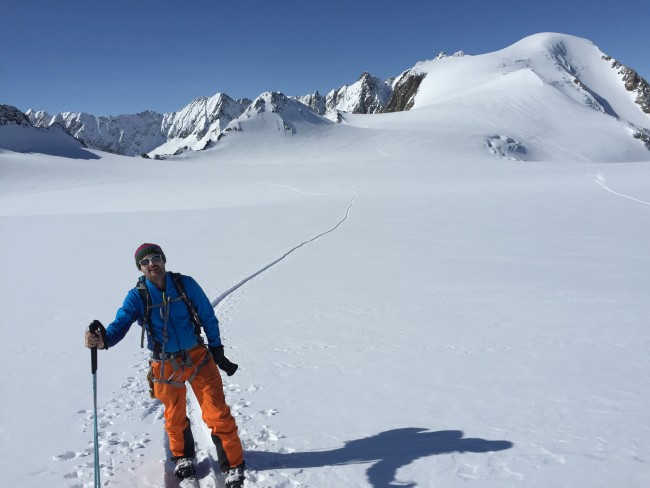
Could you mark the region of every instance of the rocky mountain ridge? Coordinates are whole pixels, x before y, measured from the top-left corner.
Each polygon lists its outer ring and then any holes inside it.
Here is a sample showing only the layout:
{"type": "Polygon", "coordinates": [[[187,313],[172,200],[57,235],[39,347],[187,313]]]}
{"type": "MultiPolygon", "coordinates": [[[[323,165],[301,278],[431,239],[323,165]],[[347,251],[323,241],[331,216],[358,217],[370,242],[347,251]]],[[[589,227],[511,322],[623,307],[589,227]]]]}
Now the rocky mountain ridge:
{"type": "Polygon", "coordinates": [[[255,130],[266,133],[271,137],[283,137],[292,136],[299,132],[305,132],[318,126],[332,124],[330,120],[316,113],[299,101],[285,95],[280,92],[265,92],[255,99],[238,118],[231,121],[219,135],[217,139],[209,143],[208,147],[212,146],[217,142],[231,133],[244,132],[255,130]]]}
{"type": "Polygon", "coordinates": [[[341,112],[360,114],[371,114],[383,112],[392,94],[392,89],[389,82],[383,81],[365,71],[354,84],[340,87],[330,91],[324,98],[317,92],[311,95],[300,97],[291,97],[310,107],[315,113],[322,115],[332,120],[337,120],[336,113],[341,112]]]}
{"type": "Polygon", "coordinates": [[[77,159],[98,159],[100,157],[87,150],[84,144],[70,135],[59,123],[53,123],[47,127],[34,127],[30,121],[28,116],[15,107],[8,105],[0,105],[0,148],[16,152],[49,154],[55,156],[77,159]]]}
{"type": "Polygon", "coordinates": [[[25,126],[31,126],[28,116],[15,107],[8,105],[0,105],[0,126],[10,125],[25,126]]]}
{"type": "MultiPolygon", "coordinates": [[[[199,150],[213,145],[230,131],[240,132],[251,126],[251,120],[267,121],[259,127],[273,127],[284,134],[297,134],[301,129],[320,124],[323,118],[338,122],[341,113],[366,114],[406,111],[413,109],[423,84],[446,83],[431,67],[437,64],[460,61],[467,55],[460,51],[451,56],[441,53],[432,60],[420,62],[396,77],[383,81],[367,72],[363,73],[355,83],[334,89],[324,96],[317,92],[308,95],[288,97],[278,92],[266,92],[252,101],[248,99],[234,100],[222,93],[209,97],[199,97],[177,112],[162,114],[150,111],[132,115],[97,117],[89,114],[65,112],[52,116],[46,113],[29,110],[25,115],[34,127],[45,127],[58,123],[70,134],[91,148],[130,156],[145,155],[162,157],[190,150],[199,150]],[[314,120],[309,114],[319,117],[314,120]]],[[[586,103],[596,109],[618,118],[617,113],[609,108],[607,103],[572,66],[570,59],[565,59],[561,40],[548,54],[558,71],[565,73],[564,78],[572,80],[586,103]]],[[[603,54],[603,59],[607,60],[634,101],[644,113],[650,115],[650,85],[634,70],[603,54]]],[[[650,150],[650,118],[640,127],[638,122],[633,125],[634,137],[640,139],[650,150]]],[[[512,60],[512,65],[525,63],[525,59],[512,60]]],[[[559,82],[549,78],[546,82],[552,85],[559,82]]]]}
{"type": "Polygon", "coordinates": [[[612,68],[617,69],[619,74],[620,74],[627,90],[637,96],[635,101],[645,113],[650,114],[650,84],[635,71],[606,55],[605,59],[612,62],[612,68]]]}

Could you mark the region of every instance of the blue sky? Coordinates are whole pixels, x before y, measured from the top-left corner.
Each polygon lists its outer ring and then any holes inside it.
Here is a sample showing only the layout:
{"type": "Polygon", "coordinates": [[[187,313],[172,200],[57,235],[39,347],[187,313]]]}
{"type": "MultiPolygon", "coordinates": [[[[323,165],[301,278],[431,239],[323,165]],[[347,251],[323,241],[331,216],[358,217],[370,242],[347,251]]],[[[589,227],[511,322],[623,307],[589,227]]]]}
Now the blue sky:
{"type": "Polygon", "coordinates": [[[0,49],[0,102],[17,106],[20,110],[43,109],[53,114],[62,111],[81,111],[99,115],[134,113],[149,109],[164,113],[180,109],[195,98],[222,92],[234,98],[254,98],[264,91],[277,90],[289,95],[302,95],[319,90],[323,95],[340,85],[353,83],[365,70],[381,78],[397,75],[418,61],[431,58],[443,51],[450,53],[461,50],[473,55],[499,50],[537,32],[558,32],[589,38],[606,53],[635,69],[650,82],[650,0],[466,0],[392,0],[334,0],[330,1],[290,0],[1,0],[2,42],[0,49]]]}

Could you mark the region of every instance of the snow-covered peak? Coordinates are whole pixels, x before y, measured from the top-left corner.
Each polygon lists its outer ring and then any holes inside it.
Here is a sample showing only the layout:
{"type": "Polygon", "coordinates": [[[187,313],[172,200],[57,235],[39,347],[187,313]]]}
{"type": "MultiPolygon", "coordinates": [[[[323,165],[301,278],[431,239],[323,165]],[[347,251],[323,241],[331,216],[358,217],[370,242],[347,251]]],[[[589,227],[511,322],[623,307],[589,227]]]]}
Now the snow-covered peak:
{"type": "MultiPolygon", "coordinates": [[[[526,38],[500,51],[476,56],[447,57],[441,63],[439,59],[419,63],[396,80],[394,89],[407,78],[417,75],[423,79],[412,97],[412,107],[417,108],[445,102],[452,99],[463,99],[468,102],[475,99],[485,99],[499,93],[510,100],[519,98],[523,103],[540,84],[558,91],[573,102],[627,121],[638,127],[650,127],[650,117],[635,100],[642,95],[628,91],[623,80],[625,73],[620,73],[607,56],[589,40],[565,34],[541,33],[526,38]],[[511,82],[514,75],[519,77],[514,90],[511,82]],[[519,76],[526,71],[532,76],[519,76]]],[[[643,83],[639,81],[635,86],[643,92],[643,83]]]]}
{"type": "MultiPolygon", "coordinates": [[[[71,134],[92,148],[127,155],[147,153],[152,156],[175,154],[188,150],[201,150],[217,140],[227,131],[252,130],[255,121],[265,128],[273,127],[283,133],[301,132],[297,126],[314,127],[323,122],[314,113],[337,121],[340,113],[365,114],[403,111],[437,105],[457,104],[456,112],[484,110],[502,118],[514,114],[523,120],[538,117],[542,101],[559,113],[577,106],[594,111],[628,124],[630,134],[650,147],[650,85],[634,71],[604,53],[589,40],[565,34],[543,33],[530,36],[502,50],[472,57],[459,50],[451,56],[441,53],[433,59],[419,62],[396,77],[383,81],[366,72],[354,83],[332,90],[324,97],[318,92],[301,97],[288,98],[277,92],[264,93],[253,102],[247,99],[234,100],[222,93],[209,97],[199,97],[177,112],[163,115],[151,112],[113,117],[97,117],[89,114],[65,112],[52,116],[45,112],[29,111],[27,115],[33,126],[46,127],[58,122],[71,134]]],[[[508,140],[510,135],[496,134],[499,140],[508,140]]]]}
{"type": "Polygon", "coordinates": [[[48,127],[51,123],[53,118],[50,114],[45,111],[35,111],[30,109],[24,114],[27,116],[34,127],[48,127]]]}
{"type": "Polygon", "coordinates": [[[180,111],[167,114],[163,117],[161,130],[168,140],[148,154],[153,156],[179,153],[186,150],[201,150],[211,142],[216,141],[229,122],[238,117],[252,102],[248,99],[234,100],[224,93],[218,93],[211,97],[200,97],[194,100],[180,111]]]}
{"type": "Polygon", "coordinates": [[[163,115],[152,111],[147,111],[136,114],[127,114],[115,116],[96,116],[85,113],[62,112],[53,117],[50,124],[59,123],[73,136],[84,142],[87,146],[111,153],[133,156],[148,152],[167,140],[161,130],[163,115]]]}
{"type": "Polygon", "coordinates": [[[326,111],[326,97],[324,97],[317,91],[313,93],[308,95],[295,97],[289,97],[300,102],[309,107],[311,110],[320,115],[325,115],[326,111]]]}
{"type": "Polygon", "coordinates": [[[218,132],[231,120],[239,116],[245,108],[252,102],[248,99],[235,101],[221,92],[211,97],[201,97],[196,99],[179,111],[163,115],[162,130],[171,138],[185,138],[192,134],[198,139],[202,139],[211,129],[218,132]]]}
{"type": "Polygon", "coordinates": [[[229,123],[223,132],[222,136],[234,132],[254,133],[260,136],[289,136],[310,131],[316,127],[333,123],[324,117],[315,113],[306,105],[279,92],[265,92],[255,99],[248,107],[241,116],[229,123]]]}
{"type": "Polygon", "coordinates": [[[365,71],[360,77],[358,81],[351,85],[345,85],[337,89],[331,91],[326,98],[326,115],[330,118],[335,118],[336,112],[343,112],[357,114],[369,114],[382,112],[386,106],[392,94],[392,89],[387,83],[378,78],[373,76],[365,71]]]}

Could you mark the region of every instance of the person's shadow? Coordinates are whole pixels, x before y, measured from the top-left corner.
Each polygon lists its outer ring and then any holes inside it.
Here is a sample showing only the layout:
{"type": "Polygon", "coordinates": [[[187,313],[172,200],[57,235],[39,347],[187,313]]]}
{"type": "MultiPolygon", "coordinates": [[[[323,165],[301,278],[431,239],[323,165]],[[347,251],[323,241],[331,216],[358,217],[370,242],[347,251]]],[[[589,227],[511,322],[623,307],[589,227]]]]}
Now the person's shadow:
{"type": "Polygon", "coordinates": [[[502,440],[489,440],[474,438],[463,438],[463,432],[457,430],[432,432],[422,428],[403,428],[388,431],[366,438],[346,442],[343,447],[334,450],[287,453],[278,453],[263,451],[250,451],[246,453],[248,467],[259,471],[286,468],[312,468],[360,463],[372,463],[366,473],[369,484],[374,488],[383,488],[395,486],[406,487],[416,487],[411,483],[397,483],[395,477],[398,469],[424,457],[457,452],[461,453],[465,452],[484,453],[503,450],[513,447],[513,442],[502,440]]]}

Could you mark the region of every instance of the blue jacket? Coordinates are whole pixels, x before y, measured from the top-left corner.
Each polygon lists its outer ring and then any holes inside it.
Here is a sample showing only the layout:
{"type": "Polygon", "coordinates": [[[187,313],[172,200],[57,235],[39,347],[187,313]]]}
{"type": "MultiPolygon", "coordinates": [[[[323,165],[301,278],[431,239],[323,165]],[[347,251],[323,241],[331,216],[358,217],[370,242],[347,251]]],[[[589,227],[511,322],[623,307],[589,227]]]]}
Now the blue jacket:
{"type": "MultiPolygon", "coordinates": [[[[173,282],[171,273],[167,271],[165,293],[168,301],[169,315],[167,323],[167,341],[163,336],[165,307],[161,307],[163,300],[163,294],[149,279],[145,281],[150,294],[152,303],[150,328],[153,334],[153,340],[164,345],[165,351],[170,353],[190,349],[199,343],[186,304],[180,299],[173,282]]],[[[115,320],[107,327],[105,344],[107,348],[115,345],[124,338],[134,321],[142,321],[145,314],[145,307],[138,290],[134,287],[128,293],[121,308],[117,312],[115,320]]],[[[221,346],[219,326],[214,310],[207,296],[195,280],[188,276],[181,276],[186,294],[194,306],[201,319],[204,331],[207,337],[209,346],[221,346]]],[[[148,333],[148,348],[153,351],[154,345],[148,333]]]]}

